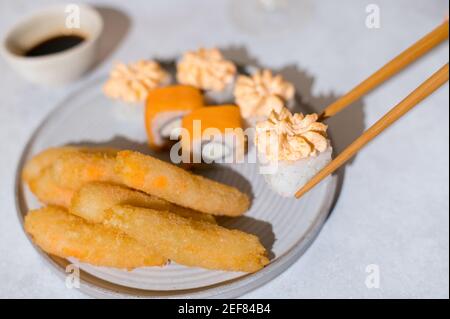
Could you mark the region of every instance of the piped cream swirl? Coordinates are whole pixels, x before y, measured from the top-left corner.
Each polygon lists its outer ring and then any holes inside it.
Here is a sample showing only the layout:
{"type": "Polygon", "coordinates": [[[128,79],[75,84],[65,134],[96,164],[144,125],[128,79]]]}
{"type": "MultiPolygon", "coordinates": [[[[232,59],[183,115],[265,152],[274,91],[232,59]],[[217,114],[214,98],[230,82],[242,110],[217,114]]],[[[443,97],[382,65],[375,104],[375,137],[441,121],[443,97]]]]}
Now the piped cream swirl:
{"type": "Polygon", "coordinates": [[[218,49],[214,48],[210,49],[200,48],[199,50],[186,52],[177,65],[177,79],[179,83],[193,86],[204,90],[223,91],[228,85],[232,83],[236,73],[236,66],[230,61],[226,60],[218,49]]]}
{"type": "Polygon", "coordinates": [[[256,71],[252,76],[244,76],[242,75],[238,77],[234,91],[236,102],[240,107],[242,116],[245,118],[256,117],[267,117],[272,110],[279,112],[287,102],[293,98],[296,90],[292,84],[284,80],[281,75],[274,76],[270,70],[256,71]]]}
{"type": "Polygon", "coordinates": [[[279,160],[286,161],[294,161],[313,156],[317,156],[320,152],[324,152],[329,146],[329,142],[327,136],[327,125],[318,122],[318,114],[312,114],[304,115],[300,113],[293,114],[286,108],[282,108],[279,113],[272,111],[268,119],[256,124],[255,144],[259,152],[263,153],[268,160],[275,161],[279,160]]]}
{"type": "Polygon", "coordinates": [[[123,63],[117,63],[110,73],[110,76],[103,88],[105,95],[114,99],[119,99],[128,102],[139,102],[145,100],[149,91],[165,83],[169,82],[169,75],[158,63],[154,61],[141,60],[127,65],[123,63]]]}

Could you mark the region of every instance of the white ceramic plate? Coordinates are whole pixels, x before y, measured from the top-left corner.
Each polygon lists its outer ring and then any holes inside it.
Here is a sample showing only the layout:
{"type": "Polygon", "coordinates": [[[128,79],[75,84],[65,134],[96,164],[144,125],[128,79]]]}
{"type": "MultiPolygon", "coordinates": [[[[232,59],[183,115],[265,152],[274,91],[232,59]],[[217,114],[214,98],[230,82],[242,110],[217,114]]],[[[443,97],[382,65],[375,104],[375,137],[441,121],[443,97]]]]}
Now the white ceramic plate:
{"type": "MultiPolygon", "coordinates": [[[[257,164],[237,164],[215,165],[195,172],[236,187],[249,194],[253,197],[251,209],[245,216],[237,218],[220,218],[219,223],[228,228],[240,229],[257,235],[270,253],[271,263],[257,273],[251,274],[233,272],[213,271],[172,264],[163,268],[155,267],[142,268],[129,271],[80,264],[81,290],[92,296],[101,297],[144,297],[230,298],[239,296],[267,282],[279,274],[299,258],[315,238],[325,220],[333,201],[336,187],[335,177],[328,178],[299,200],[282,198],[270,190],[263,177],[259,175],[257,164]]],[[[106,145],[128,149],[132,149],[151,154],[147,146],[142,114],[144,107],[128,108],[123,105],[113,103],[102,95],[101,86],[105,79],[101,79],[90,84],[85,88],[67,98],[62,104],[53,111],[37,130],[24,150],[21,161],[18,167],[16,189],[18,214],[22,223],[27,211],[40,206],[36,199],[20,181],[20,172],[25,162],[33,155],[49,147],[70,144],[93,145],[106,145]],[[124,110],[128,110],[126,120],[122,117],[124,110]]],[[[66,275],[66,267],[71,261],[48,255],[36,247],[50,264],[62,276],[66,275]]]]}

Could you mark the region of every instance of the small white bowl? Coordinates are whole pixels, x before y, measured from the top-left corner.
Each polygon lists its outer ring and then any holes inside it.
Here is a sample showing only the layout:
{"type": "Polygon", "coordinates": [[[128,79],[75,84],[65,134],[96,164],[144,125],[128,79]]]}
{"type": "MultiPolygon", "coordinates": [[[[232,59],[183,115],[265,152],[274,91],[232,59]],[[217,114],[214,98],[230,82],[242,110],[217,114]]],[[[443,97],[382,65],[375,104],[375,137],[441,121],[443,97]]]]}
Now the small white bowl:
{"type": "Polygon", "coordinates": [[[85,73],[95,63],[97,55],[98,40],[103,29],[103,21],[99,13],[89,5],[57,5],[38,12],[26,18],[11,28],[2,41],[1,52],[12,68],[29,81],[38,84],[51,86],[64,84],[75,80],[85,73]],[[69,49],[56,53],[33,57],[23,56],[25,52],[42,41],[63,34],[67,35],[74,34],[81,35],[86,38],[83,42],[69,49]]]}

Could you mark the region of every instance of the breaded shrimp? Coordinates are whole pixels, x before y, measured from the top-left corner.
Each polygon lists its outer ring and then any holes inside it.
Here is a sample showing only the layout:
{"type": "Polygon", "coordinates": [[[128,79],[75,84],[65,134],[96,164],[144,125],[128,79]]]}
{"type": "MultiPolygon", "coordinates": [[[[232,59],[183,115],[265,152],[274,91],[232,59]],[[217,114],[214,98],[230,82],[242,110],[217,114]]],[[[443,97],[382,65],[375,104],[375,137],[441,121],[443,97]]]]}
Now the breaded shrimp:
{"type": "Polygon", "coordinates": [[[91,224],[76,216],[70,214],[61,208],[49,206],[41,209],[29,212],[25,218],[25,229],[32,237],[34,242],[42,249],[48,253],[64,258],[71,257],[77,258],[79,261],[88,263],[93,265],[129,269],[147,266],[161,266],[166,264],[167,260],[150,248],[142,245],[132,238],[116,230],[100,224],[91,224]]]}
{"type": "Polygon", "coordinates": [[[101,182],[92,182],[82,186],[80,190],[73,196],[69,212],[81,217],[91,222],[97,223],[101,223],[104,218],[105,211],[115,205],[122,204],[173,212],[181,216],[212,223],[216,223],[214,216],[202,213],[170,203],[164,200],[151,195],[122,186],[101,182]]]}
{"type": "Polygon", "coordinates": [[[180,264],[218,270],[255,272],[270,262],[266,255],[266,251],[256,236],[237,230],[230,230],[217,225],[185,218],[173,213],[129,206],[118,205],[108,210],[105,216],[105,224],[124,232],[141,243],[151,248],[170,259],[180,264]]]}
{"type": "Polygon", "coordinates": [[[116,153],[112,151],[93,151],[89,152],[83,151],[67,154],[63,154],[56,159],[51,166],[51,172],[56,183],[62,187],[76,191],[87,182],[95,181],[118,182],[118,179],[114,171],[116,153]]]}
{"type": "Polygon", "coordinates": [[[39,153],[29,160],[25,165],[22,172],[22,178],[24,182],[28,182],[33,179],[37,178],[42,172],[43,170],[47,168],[60,156],[67,153],[77,152],[80,148],[67,146],[68,147],[55,147],[49,148],[39,153]]]}
{"type": "Polygon", "coordinates": [[[40,175],[43,170],[51,166],[61,155],[66,154],[72,154],[77,152],[86,153],[96,153],[96,152],[109,154],[114,155],[117,153],[117,150],[112,148],[93,148],[70,146],[64,146],[60,147],[52,147],[45,150],[32,157],[25,165],[22,172],[22,178],[24,182],[28,182],[32,179],[36,178],[40,175]]]}
{"type": "Polygon", "coordinates": [[[168,201],[184,207],[188,207],[201,212],[216,215],[240,216],[248,210],[250,203],[248,196],[235,188],[188,172],[171,164],[162,161],[136,152],[128,151],[122,151],[117,154],[116,161],[115,172],[119,176],[122,183],[132,188],[137,189],[164,199],[168,201]]]}
{"type": "MultiPolygon", "coordinates": [[[[62,147],[56,147],[47,149],[36,155],[32,159],[26,163],[22,172],[22,180],[27,183],[30,189],[41,202],[50,205],[62,206],[67,208],[70,204],[71,198],[75,189],[69,182],[61,183],[62,178],[68,174],[59,175],[54,172],[53,166],[55,162],[58,162],[61,157],[63,158],[95,158],[107,155],[113,158],[118,151],[110,148],[86,148],[66,146],[62,147]]],[[[71,170],[71,176],[78,173],[71,170]]]]}
{"type": "Polygon", "coordinates": [[[69,208],[74,191],[60,186],[56,184],[50,171],[50,167],[46,167],[38,176],[33,178],[28,181],[28,186],[31,191],[38,199],[42,203],[49,205],[54,205],[69,208]]]}

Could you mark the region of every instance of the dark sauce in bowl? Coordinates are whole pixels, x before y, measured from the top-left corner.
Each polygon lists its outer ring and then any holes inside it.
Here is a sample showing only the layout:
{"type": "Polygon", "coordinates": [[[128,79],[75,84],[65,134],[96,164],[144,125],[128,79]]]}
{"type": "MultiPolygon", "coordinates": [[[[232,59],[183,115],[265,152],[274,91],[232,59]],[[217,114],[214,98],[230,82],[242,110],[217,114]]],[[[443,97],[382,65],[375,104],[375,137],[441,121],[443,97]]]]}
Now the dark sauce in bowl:
{"type": "Polygon", "coordinates": [[[81,35],[71,34],[73,35],[57,35],[40,42],[29,49],[25,51],[24,56],[29,57],[36,57],[58,53],[72,48],[80,44],[87,39],[81,35]]]}

